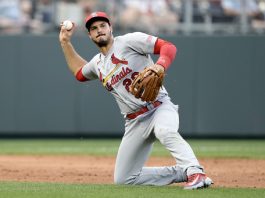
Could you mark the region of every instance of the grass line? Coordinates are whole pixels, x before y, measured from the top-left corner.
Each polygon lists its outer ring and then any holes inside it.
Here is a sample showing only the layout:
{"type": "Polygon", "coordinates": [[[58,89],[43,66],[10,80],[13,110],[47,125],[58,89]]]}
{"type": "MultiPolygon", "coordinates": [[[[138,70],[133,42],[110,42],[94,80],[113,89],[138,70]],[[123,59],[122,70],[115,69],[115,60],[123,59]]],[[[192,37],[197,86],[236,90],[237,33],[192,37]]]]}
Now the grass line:
{"type": "MultiPolygon", "coordinates": [[[[120,142],[120,139],[107,140],[79,139],[81,140],[0,140],[0,155],[85,155],[116,156],[120,142]]],[[[265,140],[219,140],[188,140],[191,146],[198,157],[231,158],[244,158],[265,159],[265,140]]],[[[152,152],[152,156],[157,156],[161,157],[166,156],[170,156],[169,152],[158,142],[156,142],[152,152]]]]}

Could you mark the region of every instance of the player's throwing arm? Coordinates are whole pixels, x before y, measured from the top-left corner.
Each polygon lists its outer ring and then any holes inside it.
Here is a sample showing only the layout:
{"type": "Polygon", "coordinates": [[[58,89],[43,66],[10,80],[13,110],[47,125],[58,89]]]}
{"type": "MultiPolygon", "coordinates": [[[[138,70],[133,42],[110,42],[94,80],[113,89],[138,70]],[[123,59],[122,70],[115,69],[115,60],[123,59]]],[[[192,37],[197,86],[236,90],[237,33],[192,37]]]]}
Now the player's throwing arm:
{"type": "Polygon", "coordinates": [[[71,43],[71,38],[73,35],[75,30],[75,26],[72,22],[73,26],[69,25],[69,21],[67,25],[67,23],[61,23],[61,28],[59,36],[59,40],[65,56],[66,61],[70,70],[71,71],[72,71],[75,76],[76,74],[80,69],[82,67],[88,62],[82,58],[75,50],[71,43]]]}

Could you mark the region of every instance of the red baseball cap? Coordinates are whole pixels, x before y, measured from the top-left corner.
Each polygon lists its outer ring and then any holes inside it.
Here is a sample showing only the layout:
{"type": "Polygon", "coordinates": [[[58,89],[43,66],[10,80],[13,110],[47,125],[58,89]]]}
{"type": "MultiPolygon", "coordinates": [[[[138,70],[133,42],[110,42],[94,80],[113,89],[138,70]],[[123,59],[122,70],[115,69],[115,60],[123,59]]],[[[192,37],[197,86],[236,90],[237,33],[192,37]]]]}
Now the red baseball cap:
{"type": "Polygon", "coordinates": [[[102,20],[108,22],[110,26],[110,21],[108,15],[104,12],[94,12],[92,13],[88,16],[86,17],[85,22],[85,26],[88,30],[88,32],[92,23],[98,20],[102,20]]]}

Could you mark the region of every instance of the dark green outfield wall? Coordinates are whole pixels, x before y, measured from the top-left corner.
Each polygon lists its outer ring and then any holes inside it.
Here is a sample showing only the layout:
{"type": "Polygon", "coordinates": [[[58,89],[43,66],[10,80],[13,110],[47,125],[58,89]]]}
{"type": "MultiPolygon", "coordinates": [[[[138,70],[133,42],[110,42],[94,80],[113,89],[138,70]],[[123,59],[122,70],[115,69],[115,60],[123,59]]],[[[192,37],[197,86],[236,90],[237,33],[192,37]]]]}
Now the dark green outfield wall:
{"type": "MultiPolygon", "coordinates": [[[[92,134],[119,135],[123,134],[123,119],[114,100],[101,85],[98,81],[83,84],[76,81],[68,70],[56,35],[47,36],[0,36],[0,56],[1,60],[0,75],[0,135],[22,135],[26,134],[35,135],[41,134],[68,135],[75,135],[79,134],[88,135],[92,134]]],[[[246,136],[250,137],[265,136],[265,36],[226,36],[218,37],[190,36],[188,37],[175,37],[165,38],[176,44],[178,51],[177,57],[167,74],[165,84],[174,103],[180,104],[180,125],[181,133],[186,136],[246,136]]],[[[76,49],[83,57],[90,59],[97,51],[93,44],[84,36],[79,36],[72,39],[76,49]]]]}

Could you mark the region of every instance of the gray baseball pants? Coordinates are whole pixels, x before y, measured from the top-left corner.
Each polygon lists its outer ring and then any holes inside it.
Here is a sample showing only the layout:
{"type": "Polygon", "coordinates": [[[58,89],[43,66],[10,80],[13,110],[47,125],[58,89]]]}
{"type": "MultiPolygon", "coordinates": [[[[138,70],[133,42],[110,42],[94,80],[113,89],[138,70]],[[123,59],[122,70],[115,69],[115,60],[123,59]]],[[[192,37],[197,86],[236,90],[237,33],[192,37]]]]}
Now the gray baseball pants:
{"type": "Polygon", "coordinates": [[[125,126],[125,133],[122,139],[118,152],[116,160],[114,176],[114,183],[119,184],[144,185],[154,185],[158,186],[187,181],[187,176],[197,173],[203,173],[203,169],[200,165],[191,148],[188,143],[184,140],[178,132],[179,126],[178,106],[174,105],[170,100],[165,100],[160,106],[145,113],[132,120],[126,119],[125,126]],[[143,167],[148,158],[152,148],[153,144],[156,139],[160,141],[175,159],[176,165],[164,167],[143,167]]]}

